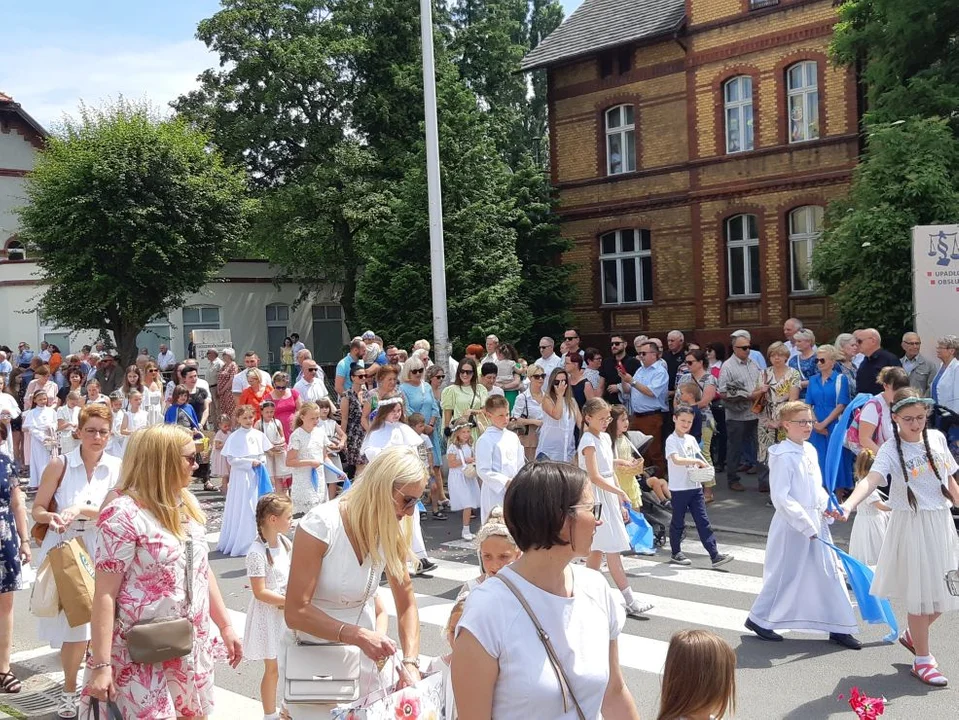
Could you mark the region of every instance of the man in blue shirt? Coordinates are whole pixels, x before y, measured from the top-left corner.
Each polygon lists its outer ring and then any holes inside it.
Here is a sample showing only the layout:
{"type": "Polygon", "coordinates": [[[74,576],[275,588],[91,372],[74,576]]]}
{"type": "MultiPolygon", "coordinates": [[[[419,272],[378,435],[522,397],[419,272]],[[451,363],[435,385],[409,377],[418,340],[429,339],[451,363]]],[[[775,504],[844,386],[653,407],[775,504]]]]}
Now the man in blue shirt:
{"type": "Polygon", "coordinates": [[[352,381],[350,377],[350,368],[353,363],[357,363],[363,366],[363,359],[366,352],[366,346],[361,337],[354,337],[351,342],[349,352],[342,360],[337,363],[335,375],[335,388],[338,396],[341,396],[352,387],[352,381]]]}
{"type": "Polygon", "coordinates": [[[630,416],[630,429],[642,432],[653,437],[646,451],[647,467],[655,466],[657,475],[665,478],[667,470],[663,449],[663,412],[667,410],[667,395],[670,375],[660,362],[660,352],[657,344],[648,340],[639,347],[638,355],[641,365],[632,376],[624,370],[620,372],[623,389],[630,387],[628,401],[630,416]]]}

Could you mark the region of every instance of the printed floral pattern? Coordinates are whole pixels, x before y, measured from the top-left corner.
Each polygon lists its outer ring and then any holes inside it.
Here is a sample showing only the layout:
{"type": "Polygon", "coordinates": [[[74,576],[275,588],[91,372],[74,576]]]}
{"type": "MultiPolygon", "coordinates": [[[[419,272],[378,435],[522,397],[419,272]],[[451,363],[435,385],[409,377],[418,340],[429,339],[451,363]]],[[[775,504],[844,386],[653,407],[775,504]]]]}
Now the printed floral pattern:
{"type": "Polygon", "coordinates": [[[21,571],[21,564],[19,554],[19,541],[11,508],[12,494],[18,483],[17,475],[9,458],[0,452],[0,593],[6,593],[20,589],[21,571]]]}
{"type": "Polygon", "coordinates": [[[123,718],[138,720],[175,716],[209,716],[213,709],[214,661],[215,646],[210,631],[207,543],[204,527],[190,520],[189,531],[193,547],[193,601],[188,614],[194,626],[194,648],[191,655],[155,665],[136,664],[130,659],[125,640],[127,630],[138,622],[159,618],[182,617],[186,611],[185,580],[186,560],[185,547],[130,498],[123,495],[106,507],[99,516],[96,570],[124,575],[116,600],[118,615],[113,634],[112,663],[118,695],[116,700],[123,718]]]}

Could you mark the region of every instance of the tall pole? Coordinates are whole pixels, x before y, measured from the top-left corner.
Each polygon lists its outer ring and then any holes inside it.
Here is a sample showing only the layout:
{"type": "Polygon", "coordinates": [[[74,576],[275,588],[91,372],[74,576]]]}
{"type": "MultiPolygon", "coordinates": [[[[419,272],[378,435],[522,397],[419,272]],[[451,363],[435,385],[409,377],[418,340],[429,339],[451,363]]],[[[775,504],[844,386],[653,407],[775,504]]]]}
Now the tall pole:
{"type": "Polygon", "coordinates": [[[432,301],[435,362],[446,371],[450,352],[447,315],[446,283],[439,153],[438,144],[438,131],[431,0],[420,0],[426,135],[426,149],[428,192],[432,301]]]}

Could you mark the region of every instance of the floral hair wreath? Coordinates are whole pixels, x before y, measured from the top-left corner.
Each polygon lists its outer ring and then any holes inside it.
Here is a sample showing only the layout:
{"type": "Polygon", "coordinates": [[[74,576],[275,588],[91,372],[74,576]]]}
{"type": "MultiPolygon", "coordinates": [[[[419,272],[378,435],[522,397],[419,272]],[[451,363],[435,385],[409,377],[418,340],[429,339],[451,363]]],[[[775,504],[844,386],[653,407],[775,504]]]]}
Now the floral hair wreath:
{"type": "Polygon", "coordinates": [[[898,413],[898,411],[904,407],[915,404],[922,404],[928,406],[934,405],[934,401],[930,398],[918,397],[911,396],[902,399],[894,404],[891,409],[893,413],[898,413]]]}

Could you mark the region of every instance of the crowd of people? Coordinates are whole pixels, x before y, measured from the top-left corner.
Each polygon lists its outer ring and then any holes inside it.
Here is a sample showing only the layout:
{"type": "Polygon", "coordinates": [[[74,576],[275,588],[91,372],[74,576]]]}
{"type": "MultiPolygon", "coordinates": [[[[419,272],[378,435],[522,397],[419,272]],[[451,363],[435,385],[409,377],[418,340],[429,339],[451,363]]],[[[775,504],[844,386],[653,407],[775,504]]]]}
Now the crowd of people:
{"type": "MultiPolygon", "coordinates": [[[[910,620],[900,642],[915,655],[912,674],[930,686],[947,683],[930,651],[929,627],[942,612],[959,608],[940,578],[959,567],[959,542],[948,511],[959,499],[955,478],[959,436],[959,337],[937,340],[938,368],[923,359],[917,334],[903,336],[901,358],[882,349],[878,331],[862,328],[824,345],[797,319],[788,319],[779,340],[760,353],[747,330],[732,332],[729,344],[690,342],[676,329],[664,338],[611,336],[609,352],[582,347],[576,328],[538,342],[539,358],[528,361],[492,334],[443,366],[433,362],[425,339],[405,351],[368,332],[352,340],[329,385],[322,369],[297,337],[284,344],[283,369],[268,375],[252,350],[237,364],[234,348],[209,351],[203,373],[195,359],[179,363],[165,345],[156,360],[143,353],[124,370],[102,346],[64,357],[53,345],[0,352],[0,525],[4,567],[0,630],[8,623],[22,563],[43,560],[54,544],[81,538],[97,569],[92,622],[72,628],[63,613],[39,621],[41,638],[59,650],[65,678],[58,716],[77,718],[80,705],[109,697],[126,717],[206,717],[212,708],[214,659],[262,661],[264,718],[325,718],[341,699],[317,680],[312,663],[333,663],[363,696],[393,672],[404,686],[420,680],[419,623],[410,576],[434,570],[420,523],[461,519],[461,537],[477,546],[481,574],[464,588],[447,628],[453,651],[430,666],[447,674],[450,706],[464,719],[546,714],[559,718],[638,718],[619,668],[616,639],[627,615],[642,616],[653,607],[628,584],[620,555],[635,550],[625,529],[631,512],[654,506],[671,515],[668,532],[670,563],[692,565],[682,549],[686,516],[691,516],[714,570],[734,560],[720,550],[707,515],[722,471],[729,492],[743,492],[749,474],[774,509],[767,556],[775,558],[746,626],[764,640],[781,641],[780,629],[820,629],[845,648],[859,648],[853,607],[830,549],[829,522],[847,519],[858,506],[852,552],[876,567],[876,593],[904,600],[910,620]],[[242,644],[232,626],[207,558],[205,517],[190,487],[192,481],[226,496],[217,550],[245,558],[253,594],[242,644]],[[186,618],[192,640],[181,654],[156,663],[143,660],[137,626],[159,618],[186,618]],[[376,588],[385,572],[399,621],[399,646],[386,635],[386,612],[376,588]],[[19,475],[34,494],[30,515],[46,534],[33,559],[19,475]],[[846,444],[836,477],[824,484],[829,438],[840,431],[846,444]],[[847,407],[866,393],[852,425],[840,422],[847,407]],[[534,683],[516,668],[553,666],[534,683]],[[829,509],[827,487],[840,492],[841,510],[829,509]],[[86,692],[78,695],[78,672],[86,659],[86,692]],[[918,562],[928,542],[939,549],[918,562]],[[598,572],[605,563],[615,590],[598,572]]],[[[720,717],[734,704],[734,658],[727,644],[708,633],[679,633],[671,643],[666,675],[678,656],[696,656],[720,678],[700,698],[681,697],[667,676],[659,720],[720,717]]],[[[9,668],[9,629],[0,640],[0,692],[17,692],[21,685],[9,668]]]]}

